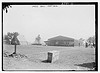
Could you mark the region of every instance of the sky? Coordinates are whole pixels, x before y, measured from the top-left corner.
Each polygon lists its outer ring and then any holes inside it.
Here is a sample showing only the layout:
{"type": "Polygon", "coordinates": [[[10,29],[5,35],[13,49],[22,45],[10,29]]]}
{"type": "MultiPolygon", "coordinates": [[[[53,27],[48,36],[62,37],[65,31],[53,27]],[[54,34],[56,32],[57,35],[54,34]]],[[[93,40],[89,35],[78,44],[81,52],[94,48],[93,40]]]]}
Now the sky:
{"type": "Polygon", "coordinates": [[[39,7],[41,6],[35,7],[30,6],[32,5],[13,5],[11,9],[10,7],[7,14],[4,10],[3,13],[3,34],[6,34],[8,32],[17,32],[21,35],[24,35],[25,39],[29,42],[34,42],[36,37],[40,34],[41,38],[43,41],[47,41],[50,38],[61,35],[64,36],[76,39],[78,39],[82,38],[87,39],[87,38],[92,36],[95,35],[95,7],[92,5],[59,5],[56,7],[49,7],[45,5],[44,7],[39,7]]]}

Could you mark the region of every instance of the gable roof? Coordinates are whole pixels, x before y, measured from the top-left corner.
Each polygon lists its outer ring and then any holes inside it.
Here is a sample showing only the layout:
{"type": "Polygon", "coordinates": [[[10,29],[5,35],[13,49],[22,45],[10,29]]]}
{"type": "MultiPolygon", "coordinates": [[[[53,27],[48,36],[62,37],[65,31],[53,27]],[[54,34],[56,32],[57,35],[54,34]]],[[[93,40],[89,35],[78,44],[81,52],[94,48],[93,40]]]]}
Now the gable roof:
{"type": "Polygon", "coordinates": [[[63,36],[58,36],[48,39],[49,41],[54,40],[73,40],[75,39],[63,36]]]}

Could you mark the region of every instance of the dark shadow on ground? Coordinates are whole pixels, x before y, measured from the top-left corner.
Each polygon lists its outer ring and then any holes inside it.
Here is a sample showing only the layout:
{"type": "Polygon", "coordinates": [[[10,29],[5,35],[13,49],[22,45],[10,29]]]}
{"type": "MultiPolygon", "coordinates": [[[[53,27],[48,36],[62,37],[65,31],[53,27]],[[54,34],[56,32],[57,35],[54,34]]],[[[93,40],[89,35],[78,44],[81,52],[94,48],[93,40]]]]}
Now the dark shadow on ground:
{"type": "Polygon", "coordinates": [[[90,68],[90,69],[95,70],[96,66],[96,63],[94,62],[91,62],[89,63],[78,64],[74,64],[78,66],[90,68]]]}
{"type": "Polygon", "coordinates": [[[41,61],[44,63],[51,63],[51,61],[45,60],[41,61]]]}

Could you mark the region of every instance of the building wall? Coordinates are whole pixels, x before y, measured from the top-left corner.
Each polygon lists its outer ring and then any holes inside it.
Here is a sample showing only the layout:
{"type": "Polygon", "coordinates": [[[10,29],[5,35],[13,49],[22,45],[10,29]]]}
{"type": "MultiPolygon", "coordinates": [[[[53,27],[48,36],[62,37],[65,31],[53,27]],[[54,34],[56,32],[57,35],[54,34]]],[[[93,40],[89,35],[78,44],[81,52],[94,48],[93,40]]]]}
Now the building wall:
{"type": "Polygon", "coordinates": [[[78,40],[53,40],[51,41],[47,41],[46,42],[45,41],[46,45],[51,46],[83,46],[83,42],[79,42],[78,40]]]}
{"type": "Polygon", "coordinates": [[[74,46],[74,40],[54,40],[50,41],[48,41],[45,43],[49,46],[74,46]]]}
{"type": "Polygon", "coordinates": [[[74,40],[74,46],[83,46],[83,42],[76,40],[74,40]]]}

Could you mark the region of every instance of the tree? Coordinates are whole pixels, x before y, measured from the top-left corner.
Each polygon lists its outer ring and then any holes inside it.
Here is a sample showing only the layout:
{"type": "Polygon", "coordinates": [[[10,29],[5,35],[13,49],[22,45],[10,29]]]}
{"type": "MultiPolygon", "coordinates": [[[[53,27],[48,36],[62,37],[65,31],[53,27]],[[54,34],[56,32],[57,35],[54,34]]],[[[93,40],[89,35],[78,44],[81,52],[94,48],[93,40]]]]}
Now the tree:
{"type": "Polygon", "coordinates": [[[12,37],[11,44],[14,45],[15,45],[15,49],[13,54],[16,54],[16,46],[19,45],[20,45],[19,40],[18,41],[17,36],[20,35],[16,32],[13,33],[13,39],[12,37]]]}
{"type": "Polygon", "coordinates": [[[14,54],[16,54],[16,45],[20,45],[20,43],[17,37],[19,35],[18,32],[14,32],[12,33],[8,32],[7,35],[4,36],[4,41],[5,39],[6,44],[13,45],[15,45],[15,49],[14,54]]]}
{"type": "Polygon", "coordinates": [[[90,36],[87,40],[87,42],[92,46],[90,47],[95,46],[95,36],[91,37],[90,36]]]}
{"type": "MultiPolygon", "coordinates": [[[[12,41],[13,37],[16,37],[17,38],[16,36],[20,35],[18,34],[18,32],[13,32],[13,33],[8,32],[7,35],[4,35],[3,40],[5,40],[5,42],[6,44],[13,45],[13,43],[10,42],[12,41]]],[[[21,44],[18,41],[17,44],[21,44]]],[[[19,40],[18,40],[19,41],[19,40]]]]}
{"type": "Polygon", "coordinates": [[[6,36],[5,34],[3,39],[5,40],[5,43],[10,45],[11,43],[11,41],[13,37],[13,33],[8,32],[6,36]]]}
{"type": "Polygon", "coordinates": [[[41,45],[41,41],[40,43],[41,38],[39,34],[35,39],[35,44],[33,45],[41,45]]]}
{"type": "Polygon", "coordinates": [[[40,43],[41,38],[39,34],[36,38],[37,43],[40,44],[40,43]]]}
{"type": "Polygon", "coordinates": [[[90,37],[87,39],[88,43],[91,43],[89,44],[94,43],[95,43],[95,37],[93,36],[94,37],[90,37]]]}
{"type": "Polygon", "coordinates": [[[13,35],[13,37],[11,41],[11,45],[20,45],[20,43],[18,39],[17,38],[18,34],[19,36],[18,32],[14,32],[13,35]]]}

